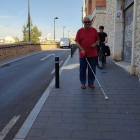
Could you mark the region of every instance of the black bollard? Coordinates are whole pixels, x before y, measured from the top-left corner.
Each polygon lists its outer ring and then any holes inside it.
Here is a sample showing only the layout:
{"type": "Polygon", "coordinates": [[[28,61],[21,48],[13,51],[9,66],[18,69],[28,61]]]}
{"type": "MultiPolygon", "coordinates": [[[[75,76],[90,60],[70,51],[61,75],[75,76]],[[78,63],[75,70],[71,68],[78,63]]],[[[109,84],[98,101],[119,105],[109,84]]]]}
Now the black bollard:
{"type": "Polygon", "coordinates": [[[71,45],[71,59],[73,55],[73,45],[71,45]]]}
{"type": "Polygon", "coordinates": [[[55,87],[58,88],[59,88],[59,57],[55,57],[55,87]]]}

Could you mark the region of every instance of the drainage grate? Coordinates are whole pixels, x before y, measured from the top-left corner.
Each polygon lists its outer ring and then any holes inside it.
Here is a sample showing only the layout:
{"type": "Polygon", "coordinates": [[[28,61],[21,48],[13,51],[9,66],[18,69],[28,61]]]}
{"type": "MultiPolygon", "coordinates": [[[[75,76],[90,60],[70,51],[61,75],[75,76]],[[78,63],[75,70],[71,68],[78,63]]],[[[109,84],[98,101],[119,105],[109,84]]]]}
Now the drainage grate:
{"type": "Polygon", "coordinates": [[[0,67],[7,67],[11,65],[9,64],[5,64],[1,66],[0,67]]]}

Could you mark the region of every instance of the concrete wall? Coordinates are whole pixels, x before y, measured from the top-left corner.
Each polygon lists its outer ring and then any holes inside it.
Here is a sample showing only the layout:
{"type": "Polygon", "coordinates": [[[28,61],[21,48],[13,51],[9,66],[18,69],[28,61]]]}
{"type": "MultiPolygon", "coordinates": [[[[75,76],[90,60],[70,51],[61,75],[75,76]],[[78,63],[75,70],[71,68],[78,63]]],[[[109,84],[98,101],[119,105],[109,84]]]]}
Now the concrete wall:
{"type": "Polygon", "coordinates": [[[26,53],[38,51],[42,50],[46,50],[58,48],[61,46],[58,44],[49,44],[41,43],[43,44],[35,43],[17,43],[15,44],[10,44],[0,45],[0,60],[2,60],[15,56],[22,54],[26,54],[26,53]]]}
{"type": "Polygon", "coordinates": [[[136,73],[140,78],[140,0],[137,0],[137,4],[136,13],[137,11],[136,18],[136,33],[135,44],[136,42],[135,47],[136,47],[135,50],[135,58],[134,56],[135,59],[136,73]]]}
{"type": "MultiPolygon", "coordinates": [[[[97,11],[95,16],[94,17],[92,21],[92,27],[96,28],[97,31],[99,31],[99,26],[100,26],[106,26],[106,12],[104,11],[97,11]]],[[[105,31],[106,31],[106,27],[105,27],[105,31]]]]}
{"type": "Polygon", "coordinates": [[[107,0],[106,11],[106,32],[108,35],[108,44],[111,50],[111,54],[113,54],[114,40],[114,34],[115,20],[115,0],[107,0]]]}
{"type": "MultiPolygon", "coordinates": [[[[123,41],[124,29],[123,31],[124,23],[124,15],[122,7],[123,7],[123,0],[107,0],[106,13],[106,31],[108,35],[108,43],[111,49],[112,57],[114,60],[118,60],[123,61],[122,57],[123,49],[123,41]],[[116,11],[118,10],[122,10],[122,19],[116,19],[116,11]],[[118,46],[118,43],[122,43],[120,44],[118,46]]],[[[133,23],[132,46],[132,56],[130,64],[130,68],[128,71],[129,73],[133,75],[138,75],[136,76],[140,77],[140,0],[134,0],[134,16],[133,23]]]]}

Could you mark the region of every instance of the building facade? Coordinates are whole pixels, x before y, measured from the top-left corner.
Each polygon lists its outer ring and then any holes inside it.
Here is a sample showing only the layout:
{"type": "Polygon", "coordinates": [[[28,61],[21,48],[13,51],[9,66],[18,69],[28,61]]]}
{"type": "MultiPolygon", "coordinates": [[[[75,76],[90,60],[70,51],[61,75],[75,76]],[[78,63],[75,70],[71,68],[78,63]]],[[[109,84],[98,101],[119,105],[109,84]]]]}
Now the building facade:
{"type": "Polygon", "coordinates": [[[83,0],[83,17],[88,16],[92,21],[92,26],[96,28],[97,30],[100,25],[104,25],[105,27],[105,31],[108,35],[108,44],[111,50],[111,57],[115,62],[119,62],[117,64],[121,66],[125,69],[132,75],[136,75],[140,78],[140,0],[83,0]]]}
{"type": "Polygon", "coordinates": [[[98,31],[99,26],[102,26],[100,25],[105,26],[106,24],[105,25],[106,21],[106,0],[83,0],[83,17],[88,16],[92,22],[92,27],[96,28],[98,31]]]}
{"type": "Polygon", "coordinates": [[[107,0],[107,4],[106,23],[106,31],[108,34],[109,40],[108,42],[111,49],[112,57],[113,60],[118,61],[122,61],[126,70],[131,74],[140,77],[140,0],[107,0]]]}

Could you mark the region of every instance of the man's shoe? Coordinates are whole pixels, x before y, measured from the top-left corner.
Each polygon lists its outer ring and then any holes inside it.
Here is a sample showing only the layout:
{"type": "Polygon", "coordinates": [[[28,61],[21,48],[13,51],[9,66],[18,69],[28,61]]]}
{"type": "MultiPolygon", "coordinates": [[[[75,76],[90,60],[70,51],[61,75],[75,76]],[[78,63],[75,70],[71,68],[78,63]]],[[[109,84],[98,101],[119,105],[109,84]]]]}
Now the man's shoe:
{"type": "Polygon", "coordinates": [[[81,88],[83,89],[87,89],[86,88],[85,84],[81,84],[81,88]]]}
{"type": "Polygon", "coordinates": [[[95,86],[91,84],[87,85],[91,88],[95,88],[95,86]]]}

